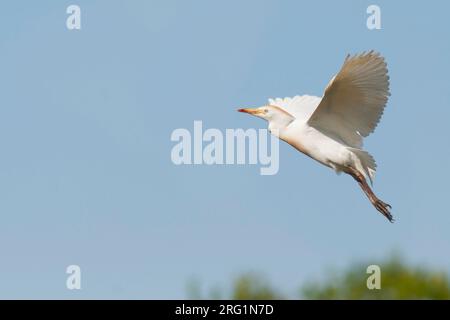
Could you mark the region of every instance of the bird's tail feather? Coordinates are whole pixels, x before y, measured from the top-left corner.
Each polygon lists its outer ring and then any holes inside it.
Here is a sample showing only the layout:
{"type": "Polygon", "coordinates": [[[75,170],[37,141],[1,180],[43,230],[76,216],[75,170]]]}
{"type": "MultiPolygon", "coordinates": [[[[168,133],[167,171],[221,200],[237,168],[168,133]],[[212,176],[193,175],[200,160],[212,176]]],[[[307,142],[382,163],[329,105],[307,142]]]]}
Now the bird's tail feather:
{"type": "Polygon", "coordinates": [[[355,166],[356,164],[358,170],[360,171],[370,180],[371,184],[373,184],[373,180],[375,176],[376,168],[376,163],[373,157],[367,152],[363,150],[349,147],[349,150],[356,156],[358,161],[355,161],[355,166]]]}

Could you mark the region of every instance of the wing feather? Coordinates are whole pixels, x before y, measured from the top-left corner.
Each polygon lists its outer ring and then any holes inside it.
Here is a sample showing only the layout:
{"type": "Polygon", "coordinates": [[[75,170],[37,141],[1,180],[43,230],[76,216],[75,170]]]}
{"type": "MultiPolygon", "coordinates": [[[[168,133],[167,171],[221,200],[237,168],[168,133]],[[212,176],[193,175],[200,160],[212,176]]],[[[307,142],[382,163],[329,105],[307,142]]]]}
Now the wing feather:
{"type": "Polygon", "coordinates": [[[284,110],[293,116],[297,119],[303,120],[306,122],[311,116],[321,101],[321,97],[307,95],[298,96],[292,97],[269,99],[269,104],[276,106],[284,110]]]}
{"type": "Polygon", "coordinates": [[[387,66],[383,57],[378,53],[372,51],[346,58],[340,71],[330,82],[325,90],[324,96],[319,104],[308,120],[308,124],[341,140],[351,147],[361,148],[362,144],[362,138],[367,136],[374,131],[382,115],[389,96],[389,79],[387,66]]]}

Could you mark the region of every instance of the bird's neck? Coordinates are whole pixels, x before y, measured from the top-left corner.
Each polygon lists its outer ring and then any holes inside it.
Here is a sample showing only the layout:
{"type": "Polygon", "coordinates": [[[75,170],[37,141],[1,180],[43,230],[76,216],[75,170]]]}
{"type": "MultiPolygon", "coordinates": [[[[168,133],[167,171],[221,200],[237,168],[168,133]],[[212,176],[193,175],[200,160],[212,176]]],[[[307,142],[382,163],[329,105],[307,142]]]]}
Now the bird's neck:
{"type": "Polygon", "coordinates": [[[295,118],[289,115],[282,115],[270,120],[268,125],[268,129],[270,133],[276,135],[274,136],[280,137],[280,135],[284,130],[295,118]]]}

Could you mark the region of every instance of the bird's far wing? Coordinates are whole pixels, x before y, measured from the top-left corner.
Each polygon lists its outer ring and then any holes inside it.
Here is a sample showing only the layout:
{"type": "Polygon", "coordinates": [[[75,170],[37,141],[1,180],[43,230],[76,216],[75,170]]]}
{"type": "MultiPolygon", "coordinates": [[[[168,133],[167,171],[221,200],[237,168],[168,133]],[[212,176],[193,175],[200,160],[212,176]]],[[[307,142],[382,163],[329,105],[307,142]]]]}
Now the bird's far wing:
{"type": "Polygon", "coordinates": [[[284,110],[299,120],[307,121],[313,113],[321,101],[320,97],[305,95],[300,96],[296,96],[291,98],[287,97],[285,98],[281,98],[269,99],[269,104],[276,106],[284,110]]]}
{"type": "Polygon", "coordinates": [[[389,79],[387,67],[383,57],[378,53],[371,51],[370,52],[347,57],[340,71],[330,82],[325,90],[324,96],[316,109],[308,121],[308,124],[322,131],[333,135],[352,147],[360,148],[362,144],[362,138],[367,136],[374,131],[381,117],[389,95],[389,79]]]}

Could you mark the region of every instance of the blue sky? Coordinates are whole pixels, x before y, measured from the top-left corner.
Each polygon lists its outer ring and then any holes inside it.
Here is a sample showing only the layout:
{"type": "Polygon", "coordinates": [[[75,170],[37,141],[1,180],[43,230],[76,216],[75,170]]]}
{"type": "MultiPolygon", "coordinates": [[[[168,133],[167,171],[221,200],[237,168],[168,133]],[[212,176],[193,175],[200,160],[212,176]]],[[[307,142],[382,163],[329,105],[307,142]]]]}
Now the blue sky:
{"type": "Polygon", "coordinates": [[[185,298],[188,280],[198,278],[205,289],[218,285],[225,288],[234,276],[251,269],[262,273],[288,294],[295,293],[300,283],[320,276],[330,266],[341,267],[361,258],[375,264],[395,249],[412,262],[450,271],[448,195],[449,135],[447,129],[450,116],[450,29],[448,23],[449,4],[443,1],[412,3],[396,1],[117,1],[11,1],[2,3],[0,26],[0,148],[0,214],[0,298],[185,298]],[[351,178],[337,175],[284,144],[280,144],[280,172],[273,176],[259,176],[259,166],[242,165],[204,166],[175,166],[170,160],[170,133],[177,128],[192,128],[194,120],[202,120],[205,128],[265,128],[265,122],[235,112],[237,107],[263,105],[268,98],[308,94],[320,95],[333,74],[337,72],[347,53],[357,53],[372,48],[386,56],[391,78],[391,97],[380,125],[364,144],[377,160],[378,170],[374,188],[379,197],[392,205],[396,223],[391,225],[373,208],[351,178]],[[70,32],[66,27],[66,7],[77,3],[81,8],[82,30],[70,32]],[[382,31],[366,29],[366,7],[372,3],[381,6],[382,31]],[[78,264],[82,271],[82,290],[66,290],[67,265],[78,264]]]}

